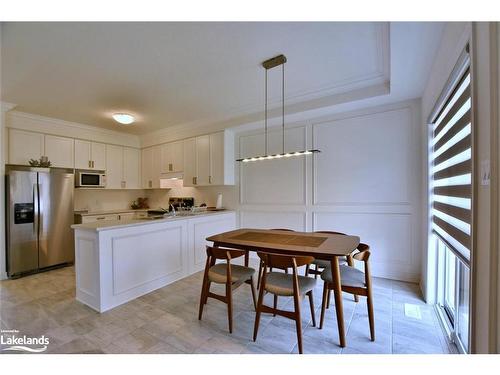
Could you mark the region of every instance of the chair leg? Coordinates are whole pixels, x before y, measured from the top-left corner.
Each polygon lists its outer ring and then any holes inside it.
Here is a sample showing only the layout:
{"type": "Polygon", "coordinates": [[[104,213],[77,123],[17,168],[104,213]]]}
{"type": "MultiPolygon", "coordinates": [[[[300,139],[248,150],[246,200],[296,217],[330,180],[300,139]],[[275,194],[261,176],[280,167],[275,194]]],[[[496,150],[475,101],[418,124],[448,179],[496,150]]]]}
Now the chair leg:
{"type": "Polygon", "coordinates": [[[228,318],[229,332],[232,333],[232,327],[233,329],[232,322],[232,284],[229,280],[226,284],[226,294],[228,309],[228,318]]]}
{"type": "Polygon", "coordinates": [[[320,324],[319,329],[321,329],[323,328],[324,318],[325,314],[327,297],[327,293],[329,293],[329,290],[326,282],[324,282],[322,300],[322,304],[320,318],[320,324]]]}
{"type": "Polygon", "coordinates": [[[318,277],[319,271],[317,263],[315,266],[315,273],[314,278],[317,279],[318,277]]]}
{"type": "Polygon", "coordinates": [[[261,285],[261,287],[259,291],[259,296],[257,304],[256,314],[254,328],[253,341],[256,341],[257,336],[259,327],[261,312],[262,307],[263,303],[264,291],[264,285],[261,285]]]}
{"type": "Polygon", "coordinates": [[[356,303],[359,302],[359,298],[358,295],[354,295],[354,300],[356,303]]]}
{"type": "Polygon", "coordinates": [[[208,278],[204,277],[202,285],[201,295],[200,297],[199,316],[199,320],[201,320],[202,319],[203,309],[207,299],[208,293],[208,289],[209,283],[208,278]]]}
{"type": "Polygon", "coordinates": [[[299,354],[303,354],[302,337],[302,326],[301,322],[300,303],[300,297],[298,294],[294,294],[295,314],[295,318],[297,334],[298,346],[299,354]]]}
{"type": "Polygon", "coordinates": [[[332,291],[328,290],[327,301],[327,307],[325,308],[329,309],[330,305],[330,302],[331,292],[332,291]]]}
{"type": "Polygon", "coordinates": [[[253,276],[251,276],[250,279],[250,283],[252,295],[252,298],[255,311],[257,307],[257,301],[256,292],[253,280],[253,276]]]}
{"type": "Polygon", "coordinates": [[[304,276],[305,274],[306,278],[309,274],[310,265],[308,265],[310,264],[306,265],[305,272],[304,276]]]}
{"type": "Polygon", "coordinates": [[[260,283],[262,275],[262,261],[260,261],[259,264],[258,276],[257,283],[257,289],[259,290],[260,287],[260,283]]]}
{"type": "Polygon", "coordinates": [[[311,314],[312,319],[312,323],[313,327],[316,327],[316,323],[314,307],[313,295],[313,291],[312,290],[307,293],[309,299],[311,314]]]}
{"type": "Polygon", "coordinates": [[[367,298],[367,304],[369,321],[371,341],[375,341],[375,331],[374,316],[373,305],[371,289],[368,289],[367,298]]]}
{"type": "MultiPolygon", "coordinates": [[[[278,295],[275,294],[274,297],[274,301],[273,306],[275,311],[277,309],[278,299],[278,295]]],[[[276,316],[276,312],[273,312],[273,316],[276,316]]]]}

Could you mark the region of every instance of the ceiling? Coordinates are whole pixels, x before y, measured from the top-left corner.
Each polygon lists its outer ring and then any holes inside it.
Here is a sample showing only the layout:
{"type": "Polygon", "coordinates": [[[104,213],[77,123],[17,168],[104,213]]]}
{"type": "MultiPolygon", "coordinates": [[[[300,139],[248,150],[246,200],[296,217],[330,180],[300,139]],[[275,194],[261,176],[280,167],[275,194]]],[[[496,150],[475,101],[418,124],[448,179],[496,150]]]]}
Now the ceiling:
{"type": "MultiPolygon", "coordinates": [[[[421,94],[426,77],[423,69],[411,65],[436,52],[436,23],[414,23],[412,27],[400,28],[402,42],[396,44],[397,51],[392,51],[392,27],[387,23],[347,23],[343,22],[317,23],[168,23],[4,23],[2,29],[2,101],[17,104],[16,110],[91,125],[138,134],[144,134],[177,125],[208,123],[262,112],[264,101],[264,70],[259,63],[280,53],[287,55],[286,74],[286,95],[287,111],[306,110],[371,96],[387,94],[394,85],[417,96],[421,94]],[[119,125],[110,118],[113,112],[127,112],[136,116],[138,123],[128,127],[119,125]],[[404,69],[409,75],[407,83],[402,76],[394,83],[391,71],[404,69]],[[390,58],[395,54],[399,59],[390,58]]],[[[277,67],[269,72],[270,106],[277,107],[280,102],[280,71],[277,67]]]]}

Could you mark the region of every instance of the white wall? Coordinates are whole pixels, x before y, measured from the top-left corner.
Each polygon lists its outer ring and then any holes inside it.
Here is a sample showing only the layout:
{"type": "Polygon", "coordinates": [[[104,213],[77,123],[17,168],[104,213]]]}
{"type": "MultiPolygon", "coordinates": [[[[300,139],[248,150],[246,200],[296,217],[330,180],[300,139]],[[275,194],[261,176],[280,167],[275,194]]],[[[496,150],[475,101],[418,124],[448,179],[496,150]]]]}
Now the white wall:
{"type": "MultiPolygon", "coordinates": [[[[240,190],[239,205],[239,219],[241,227],[284,228],[309,231],[316,230],[333,230],[360,235],[362,240],[373,248],[372,272],[376,276],[416,282],[420,280],[420,268],[422,251],[421,230],[421,166],[420,102],[416,100],[381,107],[377,107],[286,126],[286,151],[300,150],[311,147],[321,149],[321,153],[311,157],[301,157],[240,164],[239,169],[240,190]]],[[[240,133],[238,143],[240,157],[264,154],[264,138],[262,132],[240,133]]],[[[269,153],[281,152],[281,132],[275,128],[269,134],[269,153]]]]}

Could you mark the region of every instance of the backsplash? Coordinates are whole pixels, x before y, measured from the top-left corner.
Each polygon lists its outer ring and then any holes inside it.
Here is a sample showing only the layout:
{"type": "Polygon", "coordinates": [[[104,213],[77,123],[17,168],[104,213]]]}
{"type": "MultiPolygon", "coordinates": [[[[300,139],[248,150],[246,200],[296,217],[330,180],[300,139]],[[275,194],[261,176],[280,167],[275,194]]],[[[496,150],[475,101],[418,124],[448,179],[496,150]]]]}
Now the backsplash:
{"type": "Polygon", "coordinates": [[[195,205],[198,206],[203,203],[205,203],[209,206],[215,206],[216,204],[218,193],[222,193],[223,197],[222,202],[224,208],[231,209],[236,209],[238,198],[238,190],[237,186],[211,186],[198,188],[177,186],[166,190],[159,189],[157,190],[145,190],[145,194],[149,199],[149,203],[150,207],[164,207],[168,206],[168,197],[193,197],[195,201],[195,205]]]}
{"type": "Polygon", "coordinates": [[[74,210],[81,210],[97,211],[106,210],[129,209],[132,202],[138,198],[146,196],[145,190],[117,190],[95,189],[75,189],[74,194],[74,210]]]}
{"type": "Polygon", "coordinates": [[[167,207],[169,197],[193,197],[197,206],[205,202],[209,206],[215,206],[216,204],[218,193],[222,193],[223,197],[222,203],[224,208],[232,209],[236,209],[238,198],[238,188],[235,186],[213,186],[197,188],[189,187],[182,187],[180,180],[178,183],[174,183],[170,189],[140,190],[118,190],[96,189],[75,189],[74,196],[74,207],[75,211],[82,210],[94,211],[124,209],[130,209],[130,204],[139,197],[148,197],[150,208],[167,207]]]}

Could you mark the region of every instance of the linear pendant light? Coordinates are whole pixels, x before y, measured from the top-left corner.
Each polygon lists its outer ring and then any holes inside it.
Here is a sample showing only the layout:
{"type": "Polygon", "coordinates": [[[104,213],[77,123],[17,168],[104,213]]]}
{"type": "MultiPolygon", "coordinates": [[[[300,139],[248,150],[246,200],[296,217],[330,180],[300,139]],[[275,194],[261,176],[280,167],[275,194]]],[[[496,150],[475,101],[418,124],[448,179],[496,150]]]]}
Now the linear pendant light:
{"type": "Polygon", "coordinates": [[[284,158],[307,155],[320,152],[320,150],[315,149],[303,150],[289,153],[285,153],[285,133],[284,124],[285,112],[284,95],[285,81],[284,64],[288,61],[284,55],[279,55],[263,62],[262,65],[265,69],[265,143],[265,155],[238,159],[235,161],[247,163],[248,162],[284,158]],[[282,69],[282,153],[276,154],[269,154],[268,151],[268,70],[281,65],[282,69]]]}

